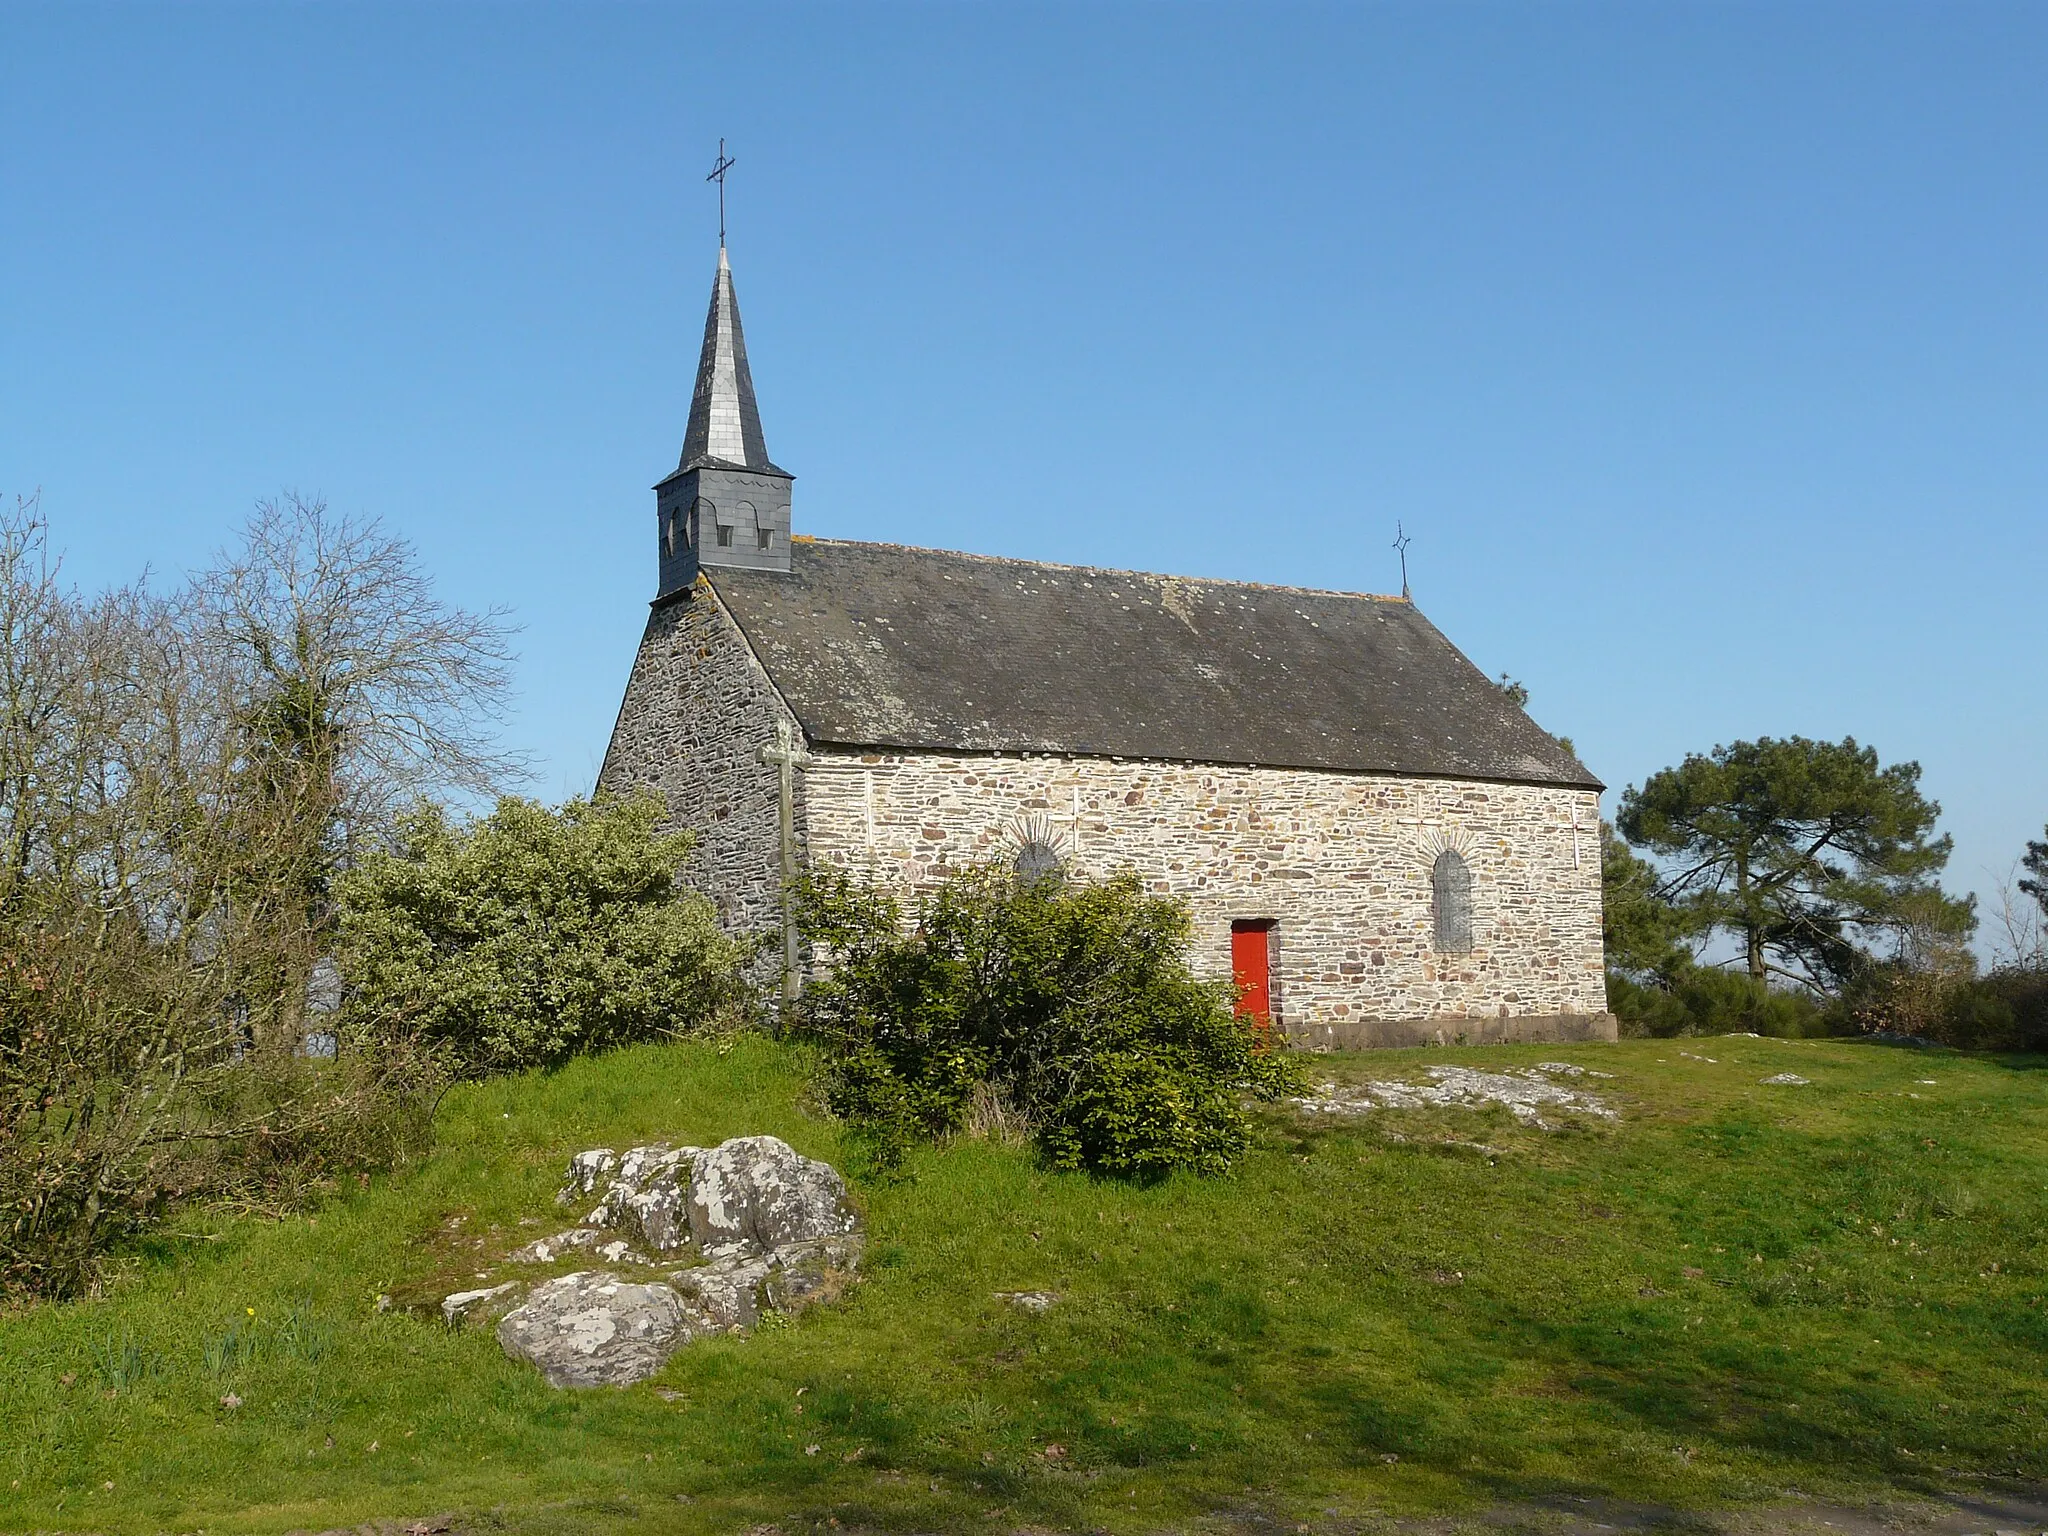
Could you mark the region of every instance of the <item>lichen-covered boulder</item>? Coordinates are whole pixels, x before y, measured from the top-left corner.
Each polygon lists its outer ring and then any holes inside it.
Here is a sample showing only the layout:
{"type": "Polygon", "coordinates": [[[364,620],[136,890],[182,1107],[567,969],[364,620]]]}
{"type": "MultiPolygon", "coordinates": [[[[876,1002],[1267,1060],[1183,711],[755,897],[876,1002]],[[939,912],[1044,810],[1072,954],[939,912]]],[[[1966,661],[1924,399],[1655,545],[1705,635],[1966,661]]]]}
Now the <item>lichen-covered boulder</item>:
{"type": "Polygon", "coordinates": [[[517,1281],[484,1288],[467,1290],[451,1294],[442,1300],[441,1309],[443,1320],[451,1328],[498,1318],[514,1306],[523,1286],[517,1281]]]}
{"type": "Polygon", "coordinates": [[[665,1264],[694,1243],[708,1262],[638,1281],[608,1270],[577,1272],[536,1285],[516,1307],[517,1284],[449,1297],[449,1319],[503,1313],[497,1336],[508,1354],[534,1363],[554,1386],[622,1385],[645,1379],[692,1338],[748,1331],[769,1311],[792,1314],[837,1297],[853,1279],[861,1257],[860,1221],[839,1172],[766,1135],[732,1139],[713,1149],[653,1144],[621,1152],[600,1148],[577,1154],[570,1165],[559,1200],[568,1205],[597,1194],[598,1202],[579,1227],[530,1243],[506,1256],[517,1263],[552,1263],[570,1252],[589,1252],[619,1266],[665,1264]]]}
{"type": "Polygon", "coordinates": [[[631,1283],[607,1271],[573,1273],[537,1286],[525,1302],[500,1320],[496,1335],[507,1354],[532,1362],[555,1387],[621,1386],[642,1380],[658,1371],[674,1351],[701,1330],[703,1321],[689,1310],[673,1287],[659,1283],[631,1283]]]}
{"type": "Polygon", "coordinates": [[[731,1255],[697,1268],[679,1271],[670,1276],[670,1281],[685,1300],[685,1304],[708,1320],[714,1329],[739,1333],[754,1326],[764,1308],[764,1283],[770,1280],[771,1264],[766,1258],[731,1255]]]}
{"type": "MultiPolygon", "coordinates": [[[[590,1226],[609,1228],[636,1239],[654,1254],[670,1254],[685,1246],[692,1238],[689,1208],[693,1171],[707,1154],[702,1148],[655,1145],[631,1149],[619,1158],[599,1206],[587,1217],[590,1226]]],[[[572,1163],[572,1181],[580,1172],[572,1163]]]]}
{"type": "Polygon", "coordinates": [[[597,1228],[579,1227],[546,1238],[538,1239],[506,1255],[508,1262],[543,1264],[554,1262],[573,1252],[588,1251],[609,1264],[646,1264],[651,1261],[633,1249],[628,1241],[597,1228]]]}
{"type": "Polygon", "coordinates": [[[764,1135],[730,1139],[696,1158],[689,1188],[688,1216],[691,1231],[706,1253],[771,1250],[784,1245],[852,1234],[858,1225],[842,1176],[828,1164],[804,1157],[777,1137],[764,1135]]]}
{"type": "Polygon", "coordinates": [[[578,1153],[573,1157],[562,1189],[557,1196],[557,1204],[568,1205],[596,1191],[618,1167],[619,1156],[610,1148],[595,1148],[578,1153]]]}

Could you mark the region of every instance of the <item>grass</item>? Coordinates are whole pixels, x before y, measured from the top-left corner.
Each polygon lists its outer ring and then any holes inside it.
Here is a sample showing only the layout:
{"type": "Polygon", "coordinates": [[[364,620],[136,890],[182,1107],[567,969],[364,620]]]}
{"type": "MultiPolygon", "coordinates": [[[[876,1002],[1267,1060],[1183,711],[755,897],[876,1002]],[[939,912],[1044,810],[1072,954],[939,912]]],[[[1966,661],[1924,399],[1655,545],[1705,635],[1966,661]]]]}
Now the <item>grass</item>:
{"type": "Polygon", "coordinates": [[[871,1275],[844,1304],[746,1338],[692,1345],[654,1381],[626,1391],[552,1392],[482,1331],[450,1331],[415,1307],[493,1273],[496,1254],[565,1223],[551,1199],[568,1154],[589,1145],[773,1131],[812,1155],[847,1162],[837,1127],[801,1112],[802,1057],[765,1041],[642,1049],[460,1091],[443,1106],[430,1159],[287,1220],[190,1214],[136,1259],[106,1299],[0,1318],[0,1529],[278,1531],[461,1511],[517,1532],[785,1529],[1176,1528],[1220,1511],[1297,1521],[1458,1511],[1567,1494],[1702,1509],[1801,1494],[1838,1498],[2047,1478],[2048,1062],[1850,1044],[1729,1038],[1330,1057],[1329,1075],[1415,1076],[1438,1060],[1495,1068],[1565,1058],[1615,1074],[1599,1084],[1622,1118],[1542,1133],[1493,1112],[1423,1111],[1311,1126],[1278,1111],[1238,1176],[1136,1187],[1038,1171],[1023,1149],[975,1141],[916,1156],[906,1181],[856,1184],[871,1219],[871,1275]],[[1043,1316],[1006,1306],[995,1291],[1058,1291],[1043,1316]],[[1810,1087],[1761,1085],[1792,1068],[1810,1087]]]}

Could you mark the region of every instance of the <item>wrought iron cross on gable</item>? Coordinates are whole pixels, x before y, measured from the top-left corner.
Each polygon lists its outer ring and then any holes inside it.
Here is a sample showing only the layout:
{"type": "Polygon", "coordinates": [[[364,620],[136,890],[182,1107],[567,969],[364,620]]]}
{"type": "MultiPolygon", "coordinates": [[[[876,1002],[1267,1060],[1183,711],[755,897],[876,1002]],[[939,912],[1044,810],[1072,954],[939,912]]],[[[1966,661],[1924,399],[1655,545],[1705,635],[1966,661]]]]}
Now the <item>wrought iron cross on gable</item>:
{"type": "Polygon", "coordinates": [[[808,761],[801,735],[785,720],[777,722],[776,743],[760,747],[759,760],[779,768],[779,817],[785,971],[783,981],[784,1000],[793,1004],[800,992],[799,945],[795,907],[797,875],[797,849],[794,816],[795,770],[808,761]]]}

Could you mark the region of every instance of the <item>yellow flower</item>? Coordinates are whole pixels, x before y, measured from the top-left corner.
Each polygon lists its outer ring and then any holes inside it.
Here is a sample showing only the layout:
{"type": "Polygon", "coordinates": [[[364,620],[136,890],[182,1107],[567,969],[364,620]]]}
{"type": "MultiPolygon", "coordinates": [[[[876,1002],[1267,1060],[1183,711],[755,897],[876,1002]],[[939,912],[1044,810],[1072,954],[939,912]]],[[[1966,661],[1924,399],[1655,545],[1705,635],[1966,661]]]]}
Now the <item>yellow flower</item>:
{"type": "Polygon", "coordinates": [[[247,1315],[253,1318],[256,1314],[256,1309],[252,1307],[246,1307],[245,1311],[247,1315]]]}

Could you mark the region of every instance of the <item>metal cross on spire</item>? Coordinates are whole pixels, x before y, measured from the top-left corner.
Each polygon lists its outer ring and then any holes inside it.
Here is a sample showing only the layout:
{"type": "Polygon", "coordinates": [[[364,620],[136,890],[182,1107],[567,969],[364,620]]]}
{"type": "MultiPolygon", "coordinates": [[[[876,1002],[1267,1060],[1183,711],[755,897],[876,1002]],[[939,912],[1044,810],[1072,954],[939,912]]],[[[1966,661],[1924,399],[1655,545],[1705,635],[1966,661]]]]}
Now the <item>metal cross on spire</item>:
{"type": "Polygon", "coordinates": [[[706,181],[714,181],[718,184],[719,204],[719,235],[721,251],[725,247],[726,239],[725,192],[725,179],[728,172],[737,162],[725,152],[725,140],[720,138],[717,160],[711,173],[706,177],[706,181]]]}
{"type": "Polygon", "coordinates": [[[1402,578],[1402,598],[1407,599],[1411,598],[1406,563],[1406,549],[1413,540],[1406,535],[1401,523],[1397,520],[1397,537],[1392,546],[1399,554],[1402,578]]]}

